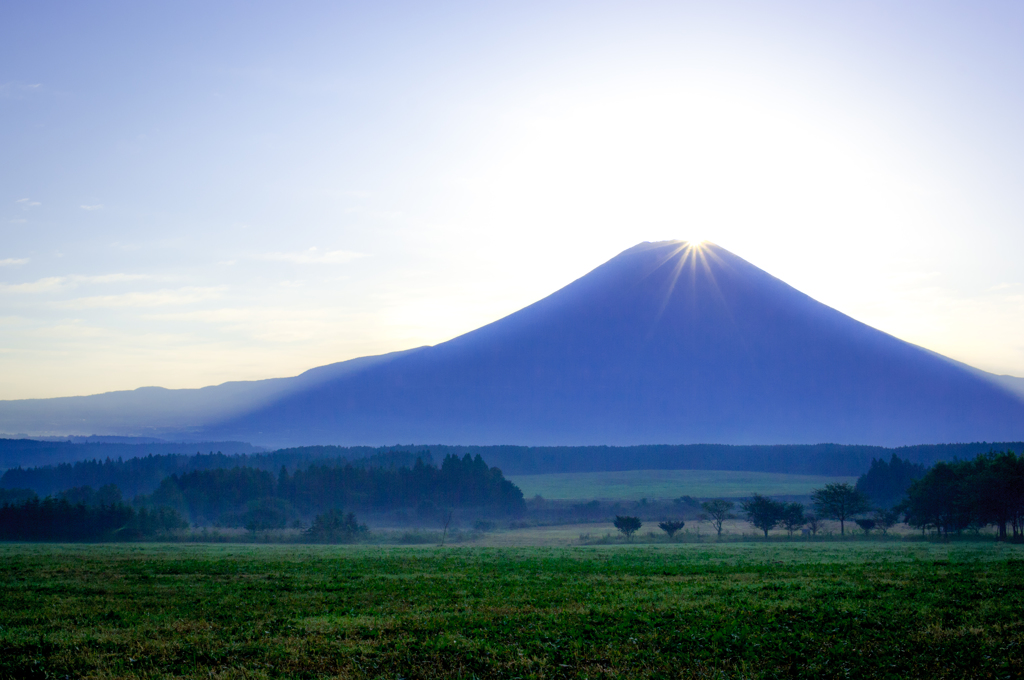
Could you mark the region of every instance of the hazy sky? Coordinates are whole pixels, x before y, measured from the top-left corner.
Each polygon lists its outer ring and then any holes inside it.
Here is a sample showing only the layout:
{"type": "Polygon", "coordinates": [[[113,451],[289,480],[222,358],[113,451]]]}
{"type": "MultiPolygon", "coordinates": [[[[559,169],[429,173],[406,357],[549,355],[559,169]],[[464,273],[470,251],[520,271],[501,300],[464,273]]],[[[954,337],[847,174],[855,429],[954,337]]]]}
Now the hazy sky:
{"type": "Polygon", "coordinates": [[[156,385],[183,387],[287,375],[335,361],[446,340],[505,315],[553,291],[641,240],[710,239],[819,300],[880,329],[989,371],[1024,374],[1024,2],[805,2],[214,3],[176,2],[4,2],[0,14],[0,398],[59,396],[156,385]]]}

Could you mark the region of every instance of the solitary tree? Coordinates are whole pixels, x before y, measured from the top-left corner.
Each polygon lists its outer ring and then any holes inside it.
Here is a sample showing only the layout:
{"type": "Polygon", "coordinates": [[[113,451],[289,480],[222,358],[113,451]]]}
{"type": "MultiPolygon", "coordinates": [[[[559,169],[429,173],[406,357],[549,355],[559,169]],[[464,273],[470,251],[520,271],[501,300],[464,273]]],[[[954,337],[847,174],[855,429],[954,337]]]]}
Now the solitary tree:
{"type": "Polygon", "coordinates": [[[701,507],[704,511],[702,518],[705,518],[712,523],[717,533],[719,539],[722,532],[723,522],[734,517],[731,513],[734,503],[723,499],[717,499],[701,503],[701,507]]]}
{"type": "Polygon", "coordinates": [[[804,507],[801,503],[793,502],[785,505],[782,515],[781,523],[792,538],[794,531],[803,527],[806,522],[804,511],[804,507]]]}
{"type": "Polygon", "coordinates": [[[783,520],[786,509],[786,504],[755,493],[751,500],[742,502],[742,508],[750,523],[763,531],[766,539],[770,530],[774,528],[783,520]]]}
{"type": "Polygon", "coordinates": [[[641,528],[642,524],[641,520],[637,517],[629,516],[618,516],[617,514],[613,525],[631,541],[633,534],[641,528]]]}
{"type": "Polygon", "coordinates": [[[819,515],[840,521],[842,536],[844,532],[844,525],[846,520],[851,519],[854,515],[866,512],[869,508],[869,502],[866,496],[847,483],[833,483],[814,491],[811,496],[815,508],[819,515]]]}
{"type": "Polygon", "coordinates": [[[659,527],[668,534],[669,538],[673,539],[675,534],[684,527],[685,523],[683,520],[668,520],[659,523],[659,527]]]}

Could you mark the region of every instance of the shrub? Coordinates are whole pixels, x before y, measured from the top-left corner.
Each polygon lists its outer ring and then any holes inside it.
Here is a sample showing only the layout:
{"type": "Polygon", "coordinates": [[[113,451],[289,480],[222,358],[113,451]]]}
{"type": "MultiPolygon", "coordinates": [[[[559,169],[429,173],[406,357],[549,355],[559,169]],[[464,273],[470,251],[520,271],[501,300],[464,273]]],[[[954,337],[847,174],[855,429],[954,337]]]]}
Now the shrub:
{"type": "Polygon", "coordinates": [[[638,517],[628,516],[616,516],[614,523],[614,525],[628,540],[632,540],[632,535],[642,527],[642,522],[638,517]]]}
{"type": "Polygon", "coordinates": [[[670,539],[674,538],[674,535],[685,526],[685,522],[682,520],[668,520],[662,522],[657,526],[667,533],[670,539]]]}

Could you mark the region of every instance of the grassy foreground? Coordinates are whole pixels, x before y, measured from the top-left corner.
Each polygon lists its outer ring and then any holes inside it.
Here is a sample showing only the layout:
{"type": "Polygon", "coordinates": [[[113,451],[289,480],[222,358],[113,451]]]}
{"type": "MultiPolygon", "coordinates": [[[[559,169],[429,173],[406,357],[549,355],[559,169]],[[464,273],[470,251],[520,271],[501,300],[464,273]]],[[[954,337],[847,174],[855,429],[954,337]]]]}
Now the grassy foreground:
{"type": "Polygon", "coordinates": [[[297,677],[408,678],[464,677],[881,678],[1009,678],[1024,674],[1024,549],[995,544],[749,544],[587,547],[583,548],[388,548],[370,547],[154,545],[82,546],[0,545],[0,677],[202,677],[229,678],[297,677]]]}

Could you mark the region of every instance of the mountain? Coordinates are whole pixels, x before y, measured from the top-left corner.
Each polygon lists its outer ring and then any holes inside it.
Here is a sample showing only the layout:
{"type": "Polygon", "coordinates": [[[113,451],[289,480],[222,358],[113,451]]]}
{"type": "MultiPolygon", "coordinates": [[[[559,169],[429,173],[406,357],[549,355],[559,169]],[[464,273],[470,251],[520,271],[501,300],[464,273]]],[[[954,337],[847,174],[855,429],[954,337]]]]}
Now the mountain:
{"type": "MultiPolygon", "coordinates": [[[[324,367],[268,387],[259,382],[221,387],[232,409],[207,416],[197,407],[187,428],[136,412],[102,434],[145,434],[154,430],[180,430],[194,437],[251,441],[264,445],[330,444],[379,444],[405,441],[465,444],[577,445],[592,444],[707,443],[750,444],[834,442],[892,446],[929,443],[1024,440],[1024,398],[1013,379],[991,375],[878,331],[816,301],[717,245],[666,242],[639,244],[544,299],[494,323],[435,346],[324,367]]],[[[0,428],[29,429],[13,416],[19,407],[23,418],[47,416],[50,428],[59,427],[59,412],[46,401],[0,403],[0,428]]]]}

